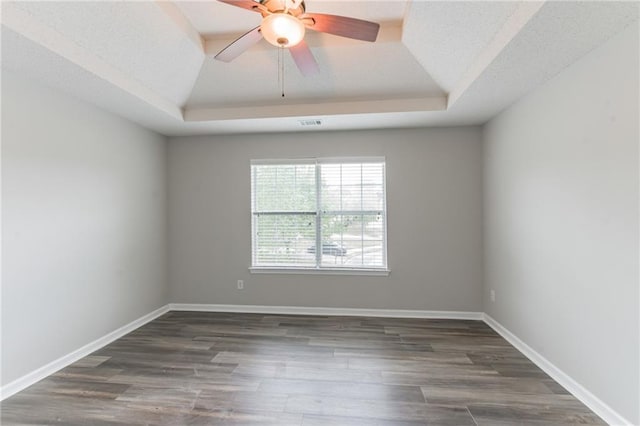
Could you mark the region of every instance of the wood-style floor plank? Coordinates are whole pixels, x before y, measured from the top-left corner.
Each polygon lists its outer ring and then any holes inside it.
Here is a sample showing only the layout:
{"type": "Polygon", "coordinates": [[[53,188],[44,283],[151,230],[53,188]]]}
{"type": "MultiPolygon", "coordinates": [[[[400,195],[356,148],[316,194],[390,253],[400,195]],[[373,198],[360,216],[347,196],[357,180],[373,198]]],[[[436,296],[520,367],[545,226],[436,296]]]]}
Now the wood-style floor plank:
{"type": "Polygon", "coordinates": [[[574,424],[601,425],[605,423],[481,321],[354,317],[302,316],[193,312],[170,312],[4,401],[0,405],[2,425],[227,425],[330,426],[334,425],[383,426],[449,425],[458,426],[504,426],[508,425],[557,426],[574,424]]]}

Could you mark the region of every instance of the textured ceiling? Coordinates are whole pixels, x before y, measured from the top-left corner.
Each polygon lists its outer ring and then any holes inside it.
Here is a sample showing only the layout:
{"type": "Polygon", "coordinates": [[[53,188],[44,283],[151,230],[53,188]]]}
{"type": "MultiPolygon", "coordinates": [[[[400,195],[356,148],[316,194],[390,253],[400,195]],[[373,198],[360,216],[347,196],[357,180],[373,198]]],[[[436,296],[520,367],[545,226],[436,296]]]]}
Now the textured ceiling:
{"type": "Polygon", "coordinates": [[[34,2],[27,1],[12,3],[17,7],[79,46],[91,51],[94,55],[138,81],[173,103],[180,104],[184,103],[190,94],[195,80],[204,59],[202,48],[186,37],[166,13],[153,2],[117,2],[113,1],[91,2],[66,2],[52,1],[34,2]]]}
{"type": "Polygon", "coordinates": [[[519,33],[500,53],[483,72],[460,96],[453,105],[450,104],[449,111],[460,117],[487,120],[526,94],[532,89],[554,76],[567,67],[629,25],[638,22],[640,2],[574,2],[554,1],[546,3],[519,33]],[[485,113],[480,115],[474,105],[484,103],[485,113]]]}
{"type": "Polygon", "coordinates": [[[497,33],[508,18],[518,7],[521,2],[514,1],[494,2],[438,2],[412,2],[404,24],[403,42],[419,62],[447,92],[451,91],[467,69],[497,33]]]}
{"type": "Polygon", "coordinates": [[[309,31],[306,38],[320,67],[320,73],[303,79],[289,56],[285,55],[285,99],[279,95],[277,49],[262,41],[229,64],[216,61],[211,56],[261,20],[258,14],[215,1],[191,2],[2,2],[2,68],[32,77],[166,135],[301,130],[298,120],[304,117],[323,118],[322,130],[392,127],[480,124],[638,19],[638,2],[438,2],[309,0],[306,9],[312,12],[339,14],[383,23],[377,43],[361,42],[309,31]]]}

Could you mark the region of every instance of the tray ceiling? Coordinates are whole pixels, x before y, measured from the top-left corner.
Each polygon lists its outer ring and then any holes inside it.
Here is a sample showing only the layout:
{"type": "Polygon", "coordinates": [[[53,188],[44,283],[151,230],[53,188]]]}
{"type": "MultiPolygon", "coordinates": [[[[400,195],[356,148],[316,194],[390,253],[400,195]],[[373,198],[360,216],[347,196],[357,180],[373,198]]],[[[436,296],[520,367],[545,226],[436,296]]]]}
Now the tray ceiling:
{"type": "Polygon", "coordinates": [[[303,78],[286,51],[284,56],[285,98],[280,97],[277,49],[263,40],[230,63],[213,60],[213,56],[228,43],[260,23],[259,14],[215,1],[187,2],[152,1],[142,2],[2,2],[2,68],[35,78],[166,135],[302,130],[297,122],[302,118],[322,118],[326,130],[386,127],[481,124],[532,89],[638,19],[638,4],[633,2],[473,2],[307,0],[307,11],[348,16],[382,23],[380,35],[374,44],[308,31],[305,38],[320,66],[319,74],[303,78]]]}

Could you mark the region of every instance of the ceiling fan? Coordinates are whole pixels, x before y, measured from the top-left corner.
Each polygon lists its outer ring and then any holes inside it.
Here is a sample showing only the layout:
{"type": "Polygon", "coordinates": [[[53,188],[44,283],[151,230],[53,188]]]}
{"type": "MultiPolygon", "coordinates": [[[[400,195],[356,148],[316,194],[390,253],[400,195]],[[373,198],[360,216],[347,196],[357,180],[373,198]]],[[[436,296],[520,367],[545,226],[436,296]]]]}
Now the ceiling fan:
{"type": "Polygon", "coordinates": [[[288,48],[295,63],[303,75],[308,76],[319,71],[318,65],[304,39],[306,28],[317,31],[354,39],[372,42],[376,40],[380,25],[374,22],[336,15],[315,13],[306,13],[304,0],[218,0],[224,3],[260,13],[263,18],[260,25],[252,29],[231,43],[218,53],[214,58],[226,62],[230,62],[263,38],[276,47],[288,48]]]}

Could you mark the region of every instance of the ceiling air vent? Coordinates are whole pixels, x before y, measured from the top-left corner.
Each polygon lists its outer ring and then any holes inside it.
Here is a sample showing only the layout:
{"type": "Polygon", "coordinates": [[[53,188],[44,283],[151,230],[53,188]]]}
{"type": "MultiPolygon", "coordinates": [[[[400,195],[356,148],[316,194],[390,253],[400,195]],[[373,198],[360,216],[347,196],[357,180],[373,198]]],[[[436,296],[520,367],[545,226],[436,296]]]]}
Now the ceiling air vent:
{"type": "Polygon", "coordinates": [[[304,120],[298,120],[299,124],[304,127],[319,126],[323,125],[322,124],[322,120],[318,119],[306,119],[304,120]]]}

